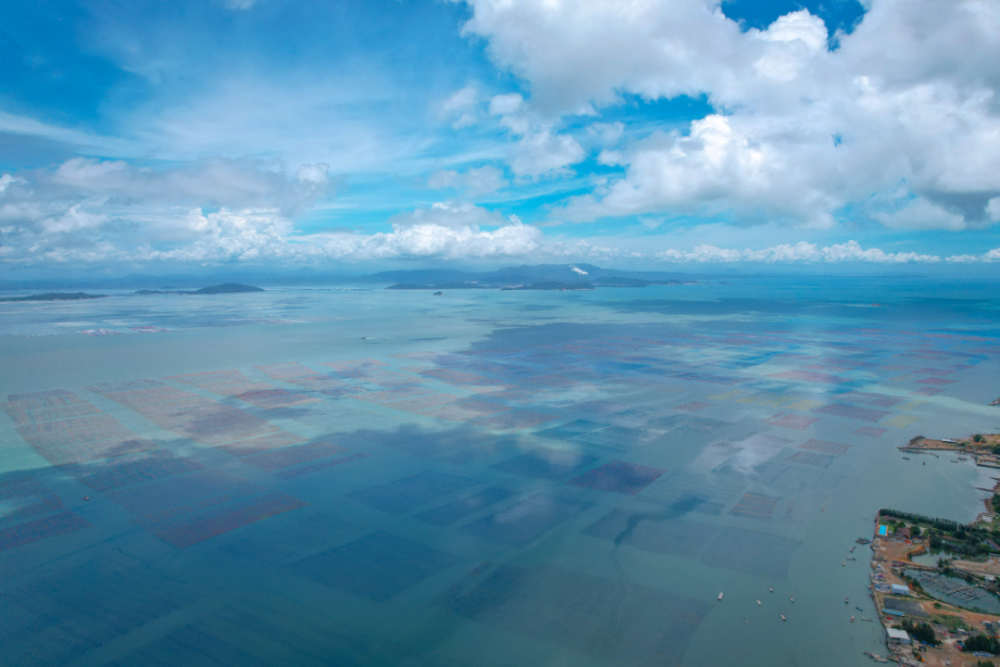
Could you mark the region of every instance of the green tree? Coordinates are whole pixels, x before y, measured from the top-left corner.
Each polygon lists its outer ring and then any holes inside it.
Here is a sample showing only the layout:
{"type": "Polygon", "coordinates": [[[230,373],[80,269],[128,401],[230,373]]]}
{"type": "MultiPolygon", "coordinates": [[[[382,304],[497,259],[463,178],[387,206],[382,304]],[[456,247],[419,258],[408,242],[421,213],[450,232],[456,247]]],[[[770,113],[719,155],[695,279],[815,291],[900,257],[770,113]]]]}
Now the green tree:
{"type": "Polygon", "coordinates": [[[993,637],[989,637],[980,633],[967,639],[964,644],[962,650],[966,652],[984,652],[994,654],[1000,654],[1000,641],[993,637]]]}
{"type": "Polygon", "coordinates": [[[907,619],[902,622],[901,627],[911,635],[915,639],[930,645],[935,646],[940,643],[932,627],[927,623],[922,623],[916,624],[907,619]]]}

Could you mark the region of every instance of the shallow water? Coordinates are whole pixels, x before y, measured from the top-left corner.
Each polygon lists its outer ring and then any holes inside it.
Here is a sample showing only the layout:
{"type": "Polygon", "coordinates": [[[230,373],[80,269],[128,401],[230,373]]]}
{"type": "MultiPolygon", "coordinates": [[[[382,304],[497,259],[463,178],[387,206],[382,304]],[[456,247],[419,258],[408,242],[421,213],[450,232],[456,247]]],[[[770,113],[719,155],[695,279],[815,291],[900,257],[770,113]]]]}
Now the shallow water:
{"type": "Polygon", "coordinates": [[[981,511],[989,474],[945,457],[902,457],[896,448],[915,435],[949,438],[998,428],[1000,413],[986,405],[998,395],[997,285],[894,279],[745,279],[696,285],[574,292],[448,291],[444,296],[378,289],[284,290],[226,296],[116,296],[89,302],[0,304],[0,391],[7,402],[0,431],[0,664],[104,664],[717,665],[863,665],[865,650],[885,651],[879,625],[848,623],[856,605],[875,614],[868,593],[868,546],[849,551],[858,536],[869,536],[877,508],[888,507],[966,521],[981,511]]]}

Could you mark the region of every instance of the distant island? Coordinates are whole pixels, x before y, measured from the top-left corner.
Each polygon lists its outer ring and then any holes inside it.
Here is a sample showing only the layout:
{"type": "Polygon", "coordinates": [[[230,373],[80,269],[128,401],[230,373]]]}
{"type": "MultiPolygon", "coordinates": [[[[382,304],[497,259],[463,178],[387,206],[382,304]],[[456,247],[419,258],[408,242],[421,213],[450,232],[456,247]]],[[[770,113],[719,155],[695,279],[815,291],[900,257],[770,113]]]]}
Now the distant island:
{"type": "Polygon", "coordinates": [[[396,283],[385,288],[393,290],[426,290],[461,289],[465,290],[478,289],[499,289],[505,291],[537,290],[558,291],[570,291],[591,290],[601,287],[644,287],[654,285],[669,285],[696,284],[692,281],[666,280],[648,280],[619,276],[605,276],[590,281],[582,280],[546,280],[535,282],[517,282],[494,278],[489,280],[477,281],[433,283],[396,283]]]}
{"type": "Polygon", "coordinates": [[[555,281],[547,281],[528,285],[505,287],[501,288],[502,291],[520,291],[531,290],[554,291],[575,291],[592,290],[596,287],[590,283],[566,283],[555,281]]]}
{"type": "Polygon", "coordinates": [[[266,291],[261,288],[253,286],[233,283],[229,283],[207,287],[196,290],[175,291],[165,290],[140,290],[134,293],[137,295],[180,294],[187,295],[210,294],[225,294],[236,293],[259,292],[266,291]]]}
{"type": "Polygon", "coordinates": [[[96,295],[79,292],[77,293],[47,293],[43,294],[18,297],[0,297],[0,302],[40,301],[54,301],[77,300],[105,298],[108,295],[96,295]]]}

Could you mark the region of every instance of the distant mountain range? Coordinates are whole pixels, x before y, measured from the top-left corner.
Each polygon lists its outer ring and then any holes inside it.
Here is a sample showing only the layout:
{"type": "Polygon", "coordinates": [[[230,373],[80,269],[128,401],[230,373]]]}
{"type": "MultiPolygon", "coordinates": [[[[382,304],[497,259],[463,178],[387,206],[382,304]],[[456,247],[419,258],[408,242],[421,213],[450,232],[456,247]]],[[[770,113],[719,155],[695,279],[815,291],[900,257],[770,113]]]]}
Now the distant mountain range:
{"type": "Polygon", "coordinates": [[[174,294],[191,295],[220,294],[255,292],[261,292],[266,291],[261,288],[247,285],[231,283],[216,285],[195,290],[140,290],[135,293],[139,295],[174,294]]]}
{"type": "Polygon", "coordinates": [[[354,276],[301,271],[286,273],[261,273],[239,272],[198,275],[177,274],[160,276],[133,274],[118,278],[95,277],[74,279],[0,280],[0,290],[45,290],[75,288],[102,289],[128,289],[165,291],[198,288],[208,285],[240,283],[276,287],[281,286],[364,285],[396,285],[401,289],[453,289],[519,287],[557,283],[577,289],[586,284],[596,287],[635,287],[653,284],[672,284],[693,281],[690,276],[678,273],[654,272],[637,272],[607,269],[589,264],[562,265],[549,264],[545,265],[509,267],[486,272],[433,269],[381,272],[368,275],[354,276]]]}

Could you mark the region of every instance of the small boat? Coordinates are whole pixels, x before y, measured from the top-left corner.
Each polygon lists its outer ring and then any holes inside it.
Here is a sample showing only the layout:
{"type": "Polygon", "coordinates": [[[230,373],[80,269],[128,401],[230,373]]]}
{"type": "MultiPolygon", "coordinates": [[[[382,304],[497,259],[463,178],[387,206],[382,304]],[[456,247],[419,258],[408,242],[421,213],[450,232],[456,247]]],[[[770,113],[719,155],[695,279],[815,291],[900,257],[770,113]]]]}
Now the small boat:
{"type": "Polygon", "coordinates": [[[773,593],[773,587],[769,587],[769,592],[773,593]]]}
{"type": "Polygon", "coordinates": [[[785,614],[779,614],[779,615],[783,621],[787,621],[787,618],[783,615],[785,614]]]}
{"type": "Polygon", "coordinates": [[[842,562],[842,566],[846,566],[846,562],[842,562]]]}
{"type": "Polygon", "coordinates": [[[760,600],[757,600],[758,607],[759,606],[761,606],[761,604],[760,600]]]}
{"type": "Polygon", "coordinates": [[[862,608],[858,607],[856,607],[856,609],[857,611],[862,612],[863,610],[862,608]]]}
{"type": "Polygon", "coordinates": [[[853,553],[855,551],[856,547],[857,546],[850,548],[850,552],[853,553]]]}
{"type": "Polygon", "coordinates": [[[861,620],[863,621],[872,622],[872,620],[873,619],[869,618],[862,617],[861,620]]]}
{"type": "Polygon", "coordinates": [[[852,615],[852,616],[850,620],[850,621],[852,624],[855,620],[855,616],[852,615]]]}
{"type": "Polygon", "coordinates": [[[90,500],[88,496],[83,496],[83,500],[85,501],[89,501],[90,500]]]}
{"type": "Polygon", "coordinates": [[[793,597],[790,597],[790,601],[793,603],[795,602],[793,597]]]}
{"type": "Polygon", "coordinates": [[[845,597],[845,604],[848,604],[849,602],[849,598],[847,597],[845,597]]]}
{"type": "Polygon", "coordinates": [[[902,457],[904,461],[905,460],[912,460],[908,457],[904,457],[906,456],[902,457]]]}
{"type": "Polygon", "coordinates": [[[721,591],[718,596],[717,600],[720,601],[723,599],[723,594],[721,591]]]}
{"type": "Polygon", "coordinates": [[[748,624],[749,624],[749,622],[746,618],[745,620],[745,623],[748,624]]]}

